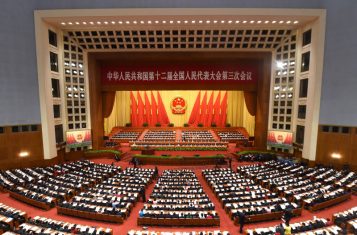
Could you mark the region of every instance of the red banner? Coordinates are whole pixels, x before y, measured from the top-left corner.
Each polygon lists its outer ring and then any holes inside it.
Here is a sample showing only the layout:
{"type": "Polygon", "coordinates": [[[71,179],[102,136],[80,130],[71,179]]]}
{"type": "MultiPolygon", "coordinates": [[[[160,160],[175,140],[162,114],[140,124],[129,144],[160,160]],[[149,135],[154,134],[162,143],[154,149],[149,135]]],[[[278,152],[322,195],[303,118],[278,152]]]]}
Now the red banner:
{"type": "Polygon", "coordinates": [[[139,66],[128,66],[102,67],[102,82],[104,85],[135,84],[145,84],[180,83],[185,83],[210,82],[208,83],[246,84],[255,83],[258,78],[258,70],[256,65],[250,65],[229,64],[225,65],[199,65],[195,66],[189,65],[179,65],[139,66]]]}
{"type": "Polygon", "coordinates": [[[268,132],[267,143],[268,145],[278,147],[291,147],[292,145],[293,139],[292,132],[278,131],[270,131],[268,132]]]}

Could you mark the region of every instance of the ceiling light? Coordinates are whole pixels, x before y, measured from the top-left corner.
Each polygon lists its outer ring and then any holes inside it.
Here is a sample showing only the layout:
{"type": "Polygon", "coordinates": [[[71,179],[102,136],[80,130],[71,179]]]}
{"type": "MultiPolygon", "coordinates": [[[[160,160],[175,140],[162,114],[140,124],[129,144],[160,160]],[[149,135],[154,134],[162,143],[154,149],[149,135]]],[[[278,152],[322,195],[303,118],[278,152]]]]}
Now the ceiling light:
{"type": "Polygon", "coordinates": [[[342,157],[341,154],[337,153],[333,153],[332,152],[331,157],[335,159],[340,159],[342,157]]]}
{"type": "Polygon", "coordinates": [[[130,24],[130,21],[127,21],[124,23],[129,24],[130,24]]]}
{"type": "Polygon", "coordinates": [[[208,20],[205,22],[208,24],[211,22],[208,20]]]}
{"type": "Polygon", "coordinates": [[[253,20],[250,21],[251,25],[252,24],[256,22],[253,20]]]}
{"type": "Polygon", "coordinates": [[[92,25],[95,23],[93,22],[88,22],[92,25]]]}
{"type": "Polygon", "coordinates": [[[69,25],[72,25],[72,22],[68,22],[69,25]]]}
{"type": "Polygon", "coordinates": [[[134,24],[137,24],[137,21],[133,21],[134,24]]]}
{"type": "Polygon", "coordinates": [[[212,22],[216,23],[219,21],[215,20],[212,22]]]}
{"type": "Polygon", "coordinates": [[[171,21],[169,21],[170,24],[174,24],[173,23],[172,19],[171,21]]]}
{"type": "Polygon", "coordinates": [[[231,24],[232,22],[232,20],[229,20],[228,23],[231,24]]]}
{"type": "Polygon", "coordinates": [[[295,21],[292,23],[297,24],[299,23],[299,21],[295,21]]]}
{"type": "Polygon", "coordinates": [[[292,23],[291,22],[290,20],[285,22],[288,24],[292,23]]]}
{"type": "Polygon", "coordinates": [[[109,23],[107,21],[103,21],[105,22],[103,23],[107,25],[109,23]]]}
{"type": "Polygon", "coordinates": [[[178,20],[177,23],[180,24],[182,22],[178,20]]]}
{"type": "Polygon", "coordinates": [[[183,22],[186,24],[189,22],[186,20],[183,22]]]}
{"type": "Polygon", "coordinates": [[[110,23],[114,24],[117,22],[113,21],[110,23]]]}
{"type": "Polygon", "coordinates": [[[191,23],[194,24],[197,22],[194,20],[192,20],[191,23]]]}
{"type": "Polygon", "coordinates": [[[140,21],[141,25],[142,24],[146,23],[144,21],[140,21]]]}
{"type": "Polygon", "coordinates": [[[21,157],[25,157],[29,156],[29,152],[25,151],[23,151],[19,153],[18,156],[21,157]]]}
{"type": "Polygon", "coordinates": [[[238,20],[236,21],[235,22],[235,23],[239,23],[241,21],[238,20]]]}
{"type": "Polygon", "coordinates": [[[122,21],[118,21],[119,24],[123,24],[123,22],[122,21]]]}
{"type": "Polygon", "coordinates": [[[102,23],[99,21],[95,22],[99,25],[102,23]]]}
{"type": "Polygon", "coordinates": [[[225,23],[224,19],[223,21],[222,19],[221,23],[225,23]]]}
{"type": "Polygon", "coordinates": [[[267,24],[271,21],[266,20],[264,23],[267,24]]]}
{"type": "Polygon", "coordinates": [[[149,20],[147,23],[150,24],[153,22],[149,20]]]}
{"type": "Polygon", "coordinates": [[[164,24],[166,24],[166,21],[164,20],[161,22],[164,24]]]}
{"type": "Polygon", "coordinates": [[[284,23],[284,21],[279,21],[279,25],[280,24],[284,23]]]}
{"type": "Polygon", "coordinates": [[[66,23],[65,22],[61,22],[61,25],[66,25],[66,23]]]}
{"type": "Polygon", "coordinates": [[[248,22],[244,20],[243,22],[244,24],[248,22]]]}
{"type": "Polygon", "coordinates": [[[293,95],[289,93],[288,96],[290,99],[293,95]]]}
{"type": "Polygon", "coordinates": [[[157,24],[160,22],[157,20],[154,22],[157,24]]]}
{"type": "Polygon", "coordinates": [[[86,25],[88,23],[86,22],[82,22],[83,25],[86,25]]]}
{"type": "Polygon", "coordinates": [[[202,23],[204,22],[201,20],[199,20],[200,25],[202,23]]]}
{"type": "Polygon", "coordinates": [[[273,20],[272,23],[274,24],[278,21],[273,20]]]}
{"type": "Polygon", "coordinates": [[[77,25],[81,24],[79,22],[75,22],[76,26],[77,25]]]}
{"type": "Polygon", "coordinates": [[[258,24],[262,23],[262,21],[258,20],[260,21],[257,21],[258,24]]]}

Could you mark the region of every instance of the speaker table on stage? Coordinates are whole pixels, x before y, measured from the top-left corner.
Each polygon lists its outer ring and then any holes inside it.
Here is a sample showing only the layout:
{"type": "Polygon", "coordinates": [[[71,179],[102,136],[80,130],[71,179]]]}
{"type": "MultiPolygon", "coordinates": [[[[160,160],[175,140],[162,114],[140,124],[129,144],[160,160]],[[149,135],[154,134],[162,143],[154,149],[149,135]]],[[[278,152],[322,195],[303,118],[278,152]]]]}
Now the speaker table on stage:
{"type": "Polygon", "coordinates": [[[144,149],[141,151],[142,155],[154,155],[155,154],[155,150],[152,148],[149,147],[151,146],[146,146],[145,149],[144,149]]]}

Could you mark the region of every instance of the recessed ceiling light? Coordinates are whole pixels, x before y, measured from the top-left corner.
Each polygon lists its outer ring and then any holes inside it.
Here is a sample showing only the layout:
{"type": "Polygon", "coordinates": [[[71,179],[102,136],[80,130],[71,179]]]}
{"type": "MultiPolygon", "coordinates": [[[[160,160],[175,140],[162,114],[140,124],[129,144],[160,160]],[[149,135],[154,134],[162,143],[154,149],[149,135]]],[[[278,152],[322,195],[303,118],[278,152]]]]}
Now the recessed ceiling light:
{"type": "Polygon", "coordinates": [[[252,24],[256,22],[253,20],[250,21],[251,25],[252,24]]]}
{"type": "Polygon", "coordinates": [[[215,20],[212,22],[216,23],[219,21],[215,20]]]}
{"type": "Polygon", "coordinates": [[[91,21],[92,22],[88,22],[92,25],[95,23],[91,21]]]}
{"type": "Polygon", "coordinates": [[[141,25],[142,24],[146,23],[144,21],[140,21],[141,25]]]}
{"type": "Polygon", "coordinates": [[[192,20],[191,23],[194,24],[197,22],[194,20],[192,20]]]}
{"type": "Polygon", "coordinates": [[[274,20],[271,22],[274,24],[277,22],[274,20]]]}
{"type": "Polygon", "coordinates": [[[248,22],[246,21],[245,19],[243,22],[244,24],[248,22]]]}
{"type": "Polygon", "coordinates": [[[271,21],[266,20],[264,23],[267,24],[271,21]]]}
{"type": "Polygon", "coordinates": [[[157,24],[159,24],[159,21],[157,20],[154,22],[157,24]]]}
{"type": "Polygon", "coordinates": [[[118,21],[119,24],[123,24],[123,22],[122,21],[118,21]]]}
{"type": "Polygon", "coordinates": [[[297,24],[299,23],[299,21],[295,21],[292,23],[297,24]]]}
{"type": "Polygon", "coordinates": [[[260,20],[256,22],[259,24],[263,22],[260,20]]]}
{"type": "Polygon", "coordinates": [[[61,22],[61,25],[66,25],[66,23],[65,22],[61,22]]]}
{"type": "Polygon", "coordinates": [[[75,22],[76,26],[77,25],[81,24],[79,22],[75,22]]]}
{"type": "Polygon", "coordinates": [[[117,23],[115,21],[111,21],[112,25],[113,24],[117,23]]]}
{"type": "Polygon", "coordinates": [[[200,25],[202,23],[204,22],[201,20],[199,20],[200,25]]]}
{"type": "Polygon", "coordinates": [[[183,22],[186,24],[189,22],[186,20],[183,22]]]}
{"type": "Polygon", "coordinates": [[[69,25],[72,25],[72,22],[68,22],[69,25]]]}
{"type": "Polygon", "coordinates": [[[86,22],[82,22],[83,25],[86,25],[88,23],[86,22]]]}
{"type": "Polygon", "coordinates": [[[103,21],[105,22],[103,23],[107,25],[109,23],[107,21],[103,21]]]}
{"type": "Polygon", "coordinates": [[[221,23],[225,23],[225,21],[223,20],[221,20],[221,23]]]}
{"type": "Polygon", "coordinates": [[[127,21],[124,23],[129,24],[130,24],[130,21],[127,21]]]}
{"type": "Polygon", "coordinates": [[[279,24],[283,24],[285,22],[283,21],[279,21],[279,24]]]}
{"type": "Polygon", "coordinates": [[[29,152],[25,151],[23,151],[19,153],[18,156],[21,157],[28,157],[29,156],[29,152]]]}
{"type": "Polygon", "coordinates": [[[151,22],[150,20],[146,23],[151,24],[152,24],[152,20],[151,22]]]}
{"type": "Polygon", "coordinates": [[[285,22],[288,24],[292,23],[291,22],[290,20],[285,22]]]}
{"type": "Polygon", "coordinates": [[[211,22],[208,20],[205,22],[208,24],[211,22]]]}
{"type": "Polygon", "coordinates": [[[232,20],[229,20],[228,23],[231,24],[232,22],[232,20]]]}
{"type": "Polygon", "coordinates": [[[168,22],[171,24],[175,23],[171,20],[168,22]]]}
{"type": "Polygon", "coordinates": [[[134,24],[137,24],[137,21],[133,21],[134,24]]]}
{"type": "Polygon", "coordinates": [[[239,23],[241,21],[238,20],[236,21],[235,22],[235,23],[239,23]]]}
{"type": "Polygon", "coordinates": [[[161,22],[164,24],[166,24],[166,21],[164,20],[161,22]]]}
{"type": "Polygon", "coordinates": [[[178,20],[177,23],[180,24],[182,22],[178,20]]]}
{"type": "Polygon", "coordinates": [[[95,22],[99,25],[102,23],[99,21],[95,22]]]}

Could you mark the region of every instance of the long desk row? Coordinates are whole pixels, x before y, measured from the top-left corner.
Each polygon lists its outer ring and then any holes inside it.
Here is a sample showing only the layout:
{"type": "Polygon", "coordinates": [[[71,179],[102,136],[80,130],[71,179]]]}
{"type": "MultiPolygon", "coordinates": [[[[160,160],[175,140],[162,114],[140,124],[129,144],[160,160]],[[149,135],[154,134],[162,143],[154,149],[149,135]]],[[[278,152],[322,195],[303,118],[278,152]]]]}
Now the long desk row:
{"type": "Polygon", "coordinates": [[[218,218],[206,219],[186,218],[138,218],[137,223],[140,226],[144,225],[149,226],[201,226],[208,226],[206,227],[215,226],[219,226],[220,224],[220,219],[218,218]]]}

